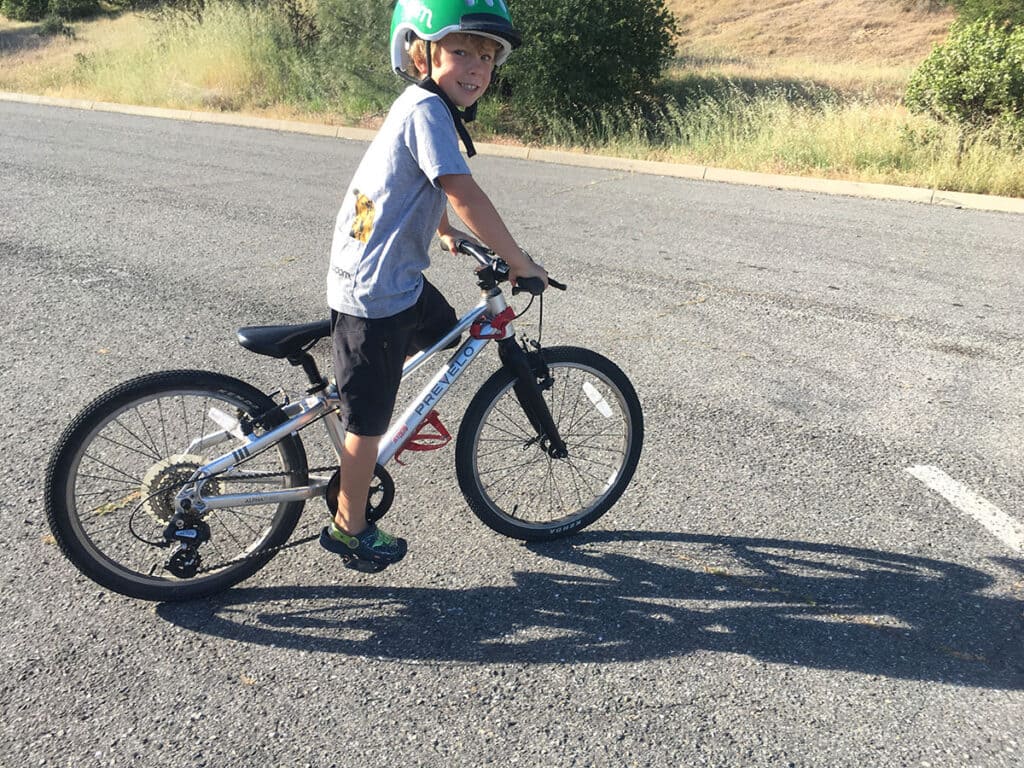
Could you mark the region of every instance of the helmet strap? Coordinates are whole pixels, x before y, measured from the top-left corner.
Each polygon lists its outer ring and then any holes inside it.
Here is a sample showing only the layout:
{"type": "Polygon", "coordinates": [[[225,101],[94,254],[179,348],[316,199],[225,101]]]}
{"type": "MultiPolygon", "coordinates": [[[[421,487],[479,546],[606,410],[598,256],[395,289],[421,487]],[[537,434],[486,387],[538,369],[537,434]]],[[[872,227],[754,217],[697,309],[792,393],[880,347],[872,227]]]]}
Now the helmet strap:
{"type": "Polygon", "coordinates": [[[420,87],[440,97],[448,109],[453,119],[457,133],[463,144],[469,157],[473,157],[476,153],[474,145],[465,123],[474,120],[476,116],[476,102],[465,110],[459,110],[443,90],[432,78],[428,76],[418,83],[420,87]]]}

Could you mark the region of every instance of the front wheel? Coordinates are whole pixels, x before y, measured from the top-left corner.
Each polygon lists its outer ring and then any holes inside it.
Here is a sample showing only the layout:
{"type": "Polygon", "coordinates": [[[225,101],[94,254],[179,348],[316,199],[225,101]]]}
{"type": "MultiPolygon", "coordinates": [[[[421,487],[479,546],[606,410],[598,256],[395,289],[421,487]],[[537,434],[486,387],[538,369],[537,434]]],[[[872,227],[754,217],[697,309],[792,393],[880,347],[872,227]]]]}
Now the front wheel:
{"type": "Polygon", "coordinates": [[[544,348],[541,353],[550,375],[547,379],[538,381],[553,419],[568,450],[566,458],[551,458],[523,411],[514,391],[515,377],[504,368],[490,377],[471,401],[459,431],[456,448],[456,469],[460,488],[473,512],[489,527],[506,536],[529,541],[547,541],[574,533],[598,519],[618,500],[630,482],[640,458],[644,432],[641,407],[636,392],[625,374],[610,360],[590,350],[571,347],[544,348]]]}
{"type": "MultiPolygon", "coordinates": [[[[241,428],[227,426],[251,423],[256,435],[285,419],[270,398],[244,382],[219,374],[197,371],[170,371],[141,377],[115,387],[88,405],[61,436],[47,470],[45,498],[49,525],[62,551],[82,573],[107,588],[138,599],[168,601],[198,598],[224,589],[251,575],[266,563],[295,527],[304,503],[288,502],[210,510],[202,519],[210,538],[198,547],[203,566],[192,575],[177,575],[167,566],[174,549],[164,546],[163,532],[175,513],[175,497],[202,465],[243,445],[241,428]]],[[[297,437],[290,435],[265,452],[239,460],[234,470],[206,480],[204,495],[243,494],[308,484],[307,458],[297,437]]]]}

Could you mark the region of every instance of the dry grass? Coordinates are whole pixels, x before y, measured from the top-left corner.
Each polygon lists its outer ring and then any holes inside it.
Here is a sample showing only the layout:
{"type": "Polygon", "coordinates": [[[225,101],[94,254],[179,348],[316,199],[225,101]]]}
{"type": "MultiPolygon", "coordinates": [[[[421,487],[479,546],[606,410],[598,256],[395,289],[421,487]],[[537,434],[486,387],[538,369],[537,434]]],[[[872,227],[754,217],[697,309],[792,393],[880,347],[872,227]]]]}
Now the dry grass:
{"type": "Polygon", "coordinates": [[[76,56],[86,56],[98,51],[142,47],[150,41],[153,23],[141,15],[127,14],[116,18],[101,18],[73,23],[74,37],[62,36],[41,37],[38,33],[41,25],[36,23],[10,21],[0,16],[0,89],[4,90],[73,97],[82,95],[79,89],[71,83],[71,76],[76,64],[76,56]]]}
{"type": "Polygon", "coordinates": [[[925,57],[933,45],[943,40],[953,19],[952,12],[944,8],[938,9],[928,0],[668,0],[668,4],[680,20],[681,31],[680,42],[683,53],[700,56],[722,56],[781,61],[791,60],[829,64],[912,65],[925,57]]]}
{"type": "Polygon", "coordinates": [[[830,88],[843,95],[890,101],[901,100],[910,73],[946,35],[954,17],[950,9],[938,6],[938,0],[744,0],[668,0],[680,20],[679,61],[672,73],[774,83],[809,83],[830,88]]]}

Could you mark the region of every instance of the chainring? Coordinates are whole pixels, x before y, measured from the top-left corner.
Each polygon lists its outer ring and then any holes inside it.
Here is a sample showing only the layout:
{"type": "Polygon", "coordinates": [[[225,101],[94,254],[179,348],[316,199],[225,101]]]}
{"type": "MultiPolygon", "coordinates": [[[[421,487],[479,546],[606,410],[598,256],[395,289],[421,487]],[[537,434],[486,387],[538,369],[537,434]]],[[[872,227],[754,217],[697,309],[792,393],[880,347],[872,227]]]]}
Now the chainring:
{"type": "MultiPolygon", "coordinates": [[[[366,513],[367,522],[372,524],[381,519],[390,508],[393,502],[395,494],[395,487],[391,476],[383,466],[376,464],[374,470],[374,475],[369,488],[366,513]]],[[[340,472],[335,470],[325,490],[325,496],[336,498],[340,488],[340,472]]]]}

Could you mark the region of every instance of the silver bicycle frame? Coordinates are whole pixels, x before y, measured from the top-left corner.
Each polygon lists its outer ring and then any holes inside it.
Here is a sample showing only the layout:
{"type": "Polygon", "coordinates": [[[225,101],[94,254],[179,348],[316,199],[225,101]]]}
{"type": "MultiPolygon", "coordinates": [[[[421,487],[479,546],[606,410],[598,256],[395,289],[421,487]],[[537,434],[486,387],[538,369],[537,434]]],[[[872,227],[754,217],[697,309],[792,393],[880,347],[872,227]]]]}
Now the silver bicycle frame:
{"type": "MultiPolygon", "coordinates": [[[[239,463],[272,447],[285,438],[322,418],[335,450],[340,455],[344,440],[344,431],[335,413],[340,406],[336,386],[332,383],[325,392],[285,405],[283,409],[289,420],[258,437],[253,437],[235,450],[216,459],[197,470],[194,490],[186,488],[178,498],[187,497],[196,511],[306,500],[322,495],[328,480],[319,479],[309,485],[243,494],[202,495],[203,479],[212,477],[248,479],[245,471],[237,468],[239,463]]],[[[502,330],[495,329],[485,318],[495,318],[508,307],[501,290],[495,290],[459,320],[449,333],[430,348],[419,353],[405,363],[402,375],[403,381],[479,321],[482,325],[480,339],[470,335],[392,424],[380,441],[377,462],[386,465],[418,429],[430,412],[491,340],[515,336],[511,323],[502,330]]],[[[186,453],[198,448],[207,447],[232,438],[232,430],[226,429],[195,440],[186,453]]]]}

